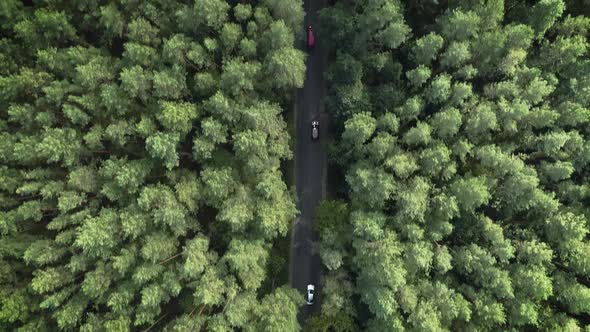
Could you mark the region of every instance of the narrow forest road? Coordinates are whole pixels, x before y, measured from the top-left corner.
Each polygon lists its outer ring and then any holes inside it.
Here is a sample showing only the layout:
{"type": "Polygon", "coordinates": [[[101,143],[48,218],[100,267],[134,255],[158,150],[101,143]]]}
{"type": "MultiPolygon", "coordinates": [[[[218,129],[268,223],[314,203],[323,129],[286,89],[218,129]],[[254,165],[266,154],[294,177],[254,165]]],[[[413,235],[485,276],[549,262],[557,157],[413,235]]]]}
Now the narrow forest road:
{"type": "MultiPolygon", "coordinates": [[[[315,208],[326,195],[327,141],[324,136],[328,131],[327,117],[324,112],[323,100],[325,93],[324,71],[327,58],[326,46],[316,32],[316,46],[314,50],[308,52],[306,63],[306,76],[304,87],[298,90],[295,107],[296,137],[295,168],[295,182],[297,190],[299,215],[293,226],[290,253],[290,285],[305,295],[307,284],[315,284],[315,303],[311,306],[304,305],[300,310],[298,318],[302,327],[307,317],[312,313],[319,311],[321,299],[321,276],[322,264],[319,256],[312,251],[312,243],[318,238],[312,227],[315,208]],[[311,119],[320,119],[320,141],[311,141],[311,119]]],[[[326,0],[304,0],[304,6],[306,13],[304,29],[311,24],[315,32],[319,23],[318,10],[326,6],[326,0]]]]}

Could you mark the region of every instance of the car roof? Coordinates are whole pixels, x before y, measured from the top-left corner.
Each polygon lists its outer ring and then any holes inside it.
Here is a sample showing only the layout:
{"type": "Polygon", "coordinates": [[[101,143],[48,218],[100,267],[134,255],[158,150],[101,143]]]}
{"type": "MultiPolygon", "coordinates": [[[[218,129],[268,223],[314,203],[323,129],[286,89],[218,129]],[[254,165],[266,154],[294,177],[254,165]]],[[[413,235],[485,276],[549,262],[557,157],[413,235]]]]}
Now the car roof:
{"type": "Polygon", "coordinates": [[[310,284],[308,286],[307,284],[307,289],[310,290],[314,290],[315,286],[314,288],[314,285],[310,284]]]}

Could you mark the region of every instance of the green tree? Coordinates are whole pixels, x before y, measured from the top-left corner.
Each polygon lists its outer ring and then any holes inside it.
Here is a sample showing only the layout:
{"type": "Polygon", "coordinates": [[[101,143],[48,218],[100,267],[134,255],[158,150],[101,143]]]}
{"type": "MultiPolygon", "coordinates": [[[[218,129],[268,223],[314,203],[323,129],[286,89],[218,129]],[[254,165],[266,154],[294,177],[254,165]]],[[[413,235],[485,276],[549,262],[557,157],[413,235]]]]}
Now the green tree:
{"type": "Polygon", "coordinates": [[[284,89],[299,88],[303,87],[305,76],[304,53],[291,47],[285,47],[272,52],[268,56],[265,60],[263,74],[266,77],[271,77],[273,81],[271,85],[278,89],[284,89]]]}
{"type": "Polygon", "coordinates": [[[416,40],[415,44],[412,48],[411,54],[414,60],[417,64],[421,64],[427,66],[434,60],[438,57],[438,53],[442,48],[444,44],[444,39],[439,35],[433,32],[432,32],[416,40]]]}
{"type": "Polygon", "coordinates": [[[459,110],[455,108],[447,108],[439,112],[434,115],[431,119],[430,125],[432,126],[437,136],[442,139],[445,140],[449,139],[459,132],[462,122],[462,116],[459,110]]]}
{"type": "Polygon", "coordinates": [[[429,79],[431,75],[431,70],[423,65],[421,65],[416,68],[407,72],[406,71],[406,76],[412,85],[418,87],[422,86],[429,79]]]}
{"type": "Polygon", "coordinates": [[[542,38],[546,31],[550,29],[558,18],[561,16],[565,9],[565,4],[560,0],[543,0],[538,3],[532,7],[530,16],[529,17],[529,24],[535,31],[538,39],[542,38]]]}
{"type": "Polygon", "coordinates": [[[459,67],[469,60],[471,56],[469,48],[469,43],[465,42],[452,42],[441,56],[441,66],[448,68],[454,68],[459,67]]]}
{"type": "Polygon", "coordinates": [[[300,329],[297,319],[297,311],[302,302],[302,296],[296,291],[286,287],[277,288],[274,293],[263,298],[260,304],[255,310],[256,321],[252,328],[257,331],[296,331],[300,329]]]}
{"type": "Polygon", "coordinates": [[[194,10],[199,24],[204,24],[211,28],[216,29],[220,29],[223,25],[228,19],[228,12],[230,8],[229,4],[223,1],[219,0],[199,0],[194,2],[194,10]]]}
{"type": "Polygon", "coordinates": [[[354,198],[353,202],[375,208],[383,207],[386,201],[390,198],[396,187],[396,184],[392,176],[381,169],[369,166],[363,163],[359,163],[349,171],[345,178],[351,189],[351,194],[354,198]]]}
{"type": "Polygon", "coordinates": [[[305,14],[302,2],[298,1],[290,2],[285,2],[278,0],[264,0],[263,3],[269,10],[273,17],[277,21],[284,21],[287,26],[291,31],[296,32],[300,30],[302,26],[305,14]]]}
{"type": "Polygon", "coordinates": [[[444,102],[450,97],[451,93],[451,77],[446,74],[441,74],[432,80],[430,85],[428,88],[427,93],[428,99],[431,103],[440,104],[444,102]]]}

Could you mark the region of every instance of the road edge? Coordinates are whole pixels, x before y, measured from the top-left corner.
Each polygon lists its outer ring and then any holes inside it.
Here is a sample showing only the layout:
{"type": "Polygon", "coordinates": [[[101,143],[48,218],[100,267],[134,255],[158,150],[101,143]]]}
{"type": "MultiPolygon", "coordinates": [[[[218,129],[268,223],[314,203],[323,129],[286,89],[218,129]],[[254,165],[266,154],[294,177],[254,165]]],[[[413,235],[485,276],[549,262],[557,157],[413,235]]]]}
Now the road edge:
{"type": "MultiPolygon", "coordinates": [[[[296,206],[298,202],[297,203],[298,198],[297,193],[295,181],[296,180],[297,162],[296,160],[297,156],[296,150],[297,148],[296,144],[297,132],[297,89],[295,89],[293,95],[294,96],[292,108],[293,116],[292,118],[294,131],[294,137],[292,138],[295,142],[292,161],[294,166],[291,175],[293,180],[292,182],[295,188],[296,206]]],[[[298,217],[299,211],[297,211],[297,215],[292,219],[290,227],[290,234],[289,257],[289,262],[288,271],[289,275],[288,280],[289,285],[293,284],[292,283],[292,272],[293,268],[292,263],[292,245],[294,240],[294,236],[295,232],[293,231],[295,225],[298,221],[298,217]]]]}

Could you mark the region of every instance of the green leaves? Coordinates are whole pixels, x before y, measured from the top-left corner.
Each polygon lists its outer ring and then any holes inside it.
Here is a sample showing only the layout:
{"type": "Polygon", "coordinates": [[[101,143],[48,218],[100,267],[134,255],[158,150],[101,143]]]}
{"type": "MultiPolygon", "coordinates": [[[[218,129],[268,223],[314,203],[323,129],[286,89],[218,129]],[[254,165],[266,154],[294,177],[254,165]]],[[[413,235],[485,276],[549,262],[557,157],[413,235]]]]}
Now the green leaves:
{"type": "Polygon", "coordinates": [[[448,47],[446,51],[441,55],[441,66],[449,68],[455,68],[465,64],[465,62],[469,60],[471,56],[468,42],[452,42],[448,47]]]}
{"type": "Polygon", "coordinates": [[[428,88],[427,93],[428,99],[431,103],[440,104],[444,102],[450,97],[451,93],[451,77],[446,74],[442,74],[434,78],[428,88]]]}
{"type": "Polygon", "coordinates": [[[346,174],[346,180],[351,189],[351,195],[353,204],[365,205],[371,208],[382,208],[387,200],[391,197],[396,188],[396,184],[392,176],[381,169],[361,163],[359,163],[346,174]]]}
{"type": "Polygon", "coordinates": [[[497,127],[497,120],[495,112],[492,110],[491,105],[485,104],[480,104],[476,109],[471,112],[470,116],[467,120],[465,131],[469,136],[472,141],[484,140],[489,137],[489,131],[495,130],[497,127]]]}
{"type": "MultiPolygon", "coordinates": [[[[302,87],[305,76],[305,54],[295,48],[296,34],[301,33],[305,14],[302,1],[266,0],[256,3],[198,0],[188,4],[175,1],[162,3],[63,4],[36,2],[33,7],[9,0],[0,16],[0,107],[6,115],[0,119],[0,206],[0,325],[6,330],[127,330],[131,329],[297,331],[297,312],[303,296],[283,286],[269,292],[260,286],[281,268],[285,258],[268,253],[276,236],[285,235],[296,212],[295,200],[283,180],[279,167],[292,156],[284,115],[290,89],[302,87]]],[[[459,1],[447,7],[427,1],[362,0],[355,3],[340,2],[321,11],[316,36],[336,53],[336,60],[325,73],[328,80],[326,110],[333,118],[334,155],[345,187],[332,189],[345,201],[323,203],[316,216],[319,255],[326,266],[322,314],[313,327],[338,330],[577,330],[588,313],[588,290],[584,283],[590,267],[587,217],[589,146],[586,142],[590,98],[586,40],[590,25],[580,6],[559,0],[525,1],[459,1]],[[356,293],[368,312],[359,312],[350,300],[356,293]]]]}
{"type": "Polygon", "coordinates": [[[132,67],[128,67],[122,70],[120,77],[123,89],[128,93],[130,97],[134,98],[136,97],[140,99],[145,102],[148,98],[148,93],[152,86],[152,75],[139,66],[135,65],[137,66],[132,67]]]}
{"type": "Polygon", "coordinates": [[[186,93],[186,75],[180,66],[173,66],[173,68],[155,72],[153,76],[153,82],[154,96],[158,98],[179,99],[186,93]]]}
{"type": "Polygon", "coordinates": [[[98,180],[96,170],[90,167],[84,166],[74,170],[69,174],[68,179],[68,185],[72,186],[73,188],[84,192],[91,193],[96,191],[98,187],[98,180]]]}
{"type": "Polygon", "coordinates": [[[240,186],[236,188],[235,193],[228,198],[223,204],[216,218],[220,221],[224,222],[230,225],[233,232],[244,231],[250,222],[254,218],[255,210],[255,200],[252,192],[248,190],[246,186],[240,186]]]}
{"type": "Polygon", "coordinates": [[[296,290],[283,286],[275,290],[275,292],[263,298],[259,307],[256,308],[255,314],[257,318],[254,326],[255,330],[268,332],[275,331],[295,331],[300,329],[297,318],[297,311],[302,302],[301,295],[296,290]]]}
{"type": "Polygon", "coordinates": [[[76,208],[81,205],[85,202],[85,195],[81,195],[75,192],[68,191],[61,193],[58,199],[58,207],[61,212],[67,212],[76,208]]]}
{"type": "Polygon", "coordinates": [[[451,159],[451,152],[446,146],[442,145],[438,145],[435,147],[426,149],[422,151],[421,158],[421,169],[423,173],[431,176],[435,176],[444,171],[446,171],[443,177],[449,179],[453,172],[447,169],[449,167],[453,167],[450,165],[451,159]]]}
{"type": "Polygon", "coordinates": [[[167,129],[171,131],[176,131],[182,134],[188,133],[191,129],[193,125],[192,123],[198,116],[196,105],[188,103],[183,103],[163,102],[161,111],[156,116],[162,125],[167,129]]]}
{"type": "Polygon", "coordinates": [[[65,128],[67,129],[56,128],[52,129],[48,129],[44,132],[40,142],[35,148],[35,152],[40,156],[46,159],[49,163],[62,161],[67,165],[73,165],[79,157],[81,146],[77,133],[73,129],[65,128]]]}
{"type": "Polygon", "coordinates": [[[114,76],[115,76],[112,70],[112,64],[107,57],[96,56],[92,58],[85,64],[76,66],[76,70],[77,74],[75,78],[75,81],[85,87],[92,89],[98,88],[100,84],[108,83],[113,80],[114,76]]]}
{"type": "Polygon", "coordinates": [[[299,30],[303,25],[303,21],[305,14],[302,2],[295,1],[293,2],[286,2],[279,0],[264,0],[263,3],[272,15],[275,21],[284,21],[291,31],[295,32],[299,30]]]}
{"type": "Polygon", "coordinates": [[[345,123],[345,130],[343,134],[343,140],[352,147],[361,145],[370,139],[376,129],[377,123],[375,119],[371,117],[370,113],[365,112],[363,113],[355,114],[352,118],[345,123]]]}
{"type": "Polygon", "coordinates": [[[410,26],[399,22],[394,23],[390,23],[385,29],[381,31],[375,36],[378,41],[387,47],[394,49],[398,47],[406,41],[411,32],[410,26]]]}
{"type": "Polygon", "coordinates": [[[111,181],[106,183],[101,190],[106,196],[114,200],[123,195],[122,191],[130,193],[134,193],[138,192],[141,185],[143,185],[146,178],[150,173],[153,167],[151,160],[145,159],[128,161],[125,159],[112,158],[104,162],[99,172],[100,176],[111,181]]]}
{"type": "Polygon", "coordinates": [[[223,297],[223,292],[224,288],[223,281],[219,278],[222,277],[218,275],[215,267],[207,267],[204,273],[200,279],[201,286],[197,288],[194,294],[195,299],[197,303],[201,303],[207,305],[214,305],[218,304],[222,301],[223,297]]]}
{"type": "Polygon", "coordinates": [[[157,58],[156,51],[153,47],[147,46],[137,43],[129,42],[124,45],[125,50],[123,54],[124,58],[131,62],[130,63],[143,66],[144,67],[149,67],[153,66],[157,58]]]}
{"type": "Polygon", "coordinates": [[[421,86],[430,78],[431,74],[431,70],[427,67],[423,65],[419,65],[418,67],[414,69],[407,72],[406,71],[406,76],[412,85],[416,87],[420,87],[421,86]]]}
{"type": "Polygon", "coordinates": [[[411,53],[414,60],[417,64],[421,64],[426,66],[430,65],[431,62],[436,59],[440,50],[443,46],[444,41],[442,37],[434,32],[430,32],[430,33],[416,40],[415,44],[412,48],[411,53]]]}
{"type": "Polygon", "coordinates": [[[473,178],[460,179],[452,184],[451,190],[456,198],[459,206],[465,211],[472,211],[482,205],[487,203],[490,198],[490,194],[487,188],[486,178],[482,177],[471,177],[473,178]]]}
{"type": "Polygon", "coordinates": [[[444,16],[443,16],[440,23],[442,27],[441,31],[443,36],[446,40],[453,40],[462,41],[478,35],[479,29],[480,17],[475,13],[471,11],[451,10],[444,16]]]}
{"type": "Polygon", "coordinates": [[[240,26],[236,24],[230,23],[225,23],[221,31],[220,41],[226,53],[231,52],[237,45],[241,38],[242,30],[240,26]]]}
{"type": "Polygon", "coordinates": [[[100,25],[104,27],[106,31],[106,35],[111,38],[118,37],[122,37],[125,22],[123,16],[114,4],[110,4],[100,8],[100,25]]]}
{"type": "Polygon", "coordinates": [[[267,134],[261,131],[255,131],[249,130],[242,132],[238,133],[233,137],[234,145],[234,149],[236,154],[239,158],[248,159],[249,157],[256,156],[263,157],[267,154],[266,150],[266,146],[267,134]]]}
{"type": "Polygon", "coordinates": [[[112,281],[111,271],[104,265],[101,264],[93,271],[87,273],[82,284],[82,290],[89,298],[96,299],[104,295],[109,288],[112,281]]]}
{"type": "Polygon", "coordinates": [[[251,241],[234,239],[230,242],[228,251],[224,256],[230,270],[236,273],[238,279],[246,290],[258,289],[264,278],[266,264],[268,257],[268,252],[267,250],[260,241],[253,242],[251,241]]]}
{"type": "Polygon", "coordinates": [[[178,243],[175,238],[171,237],[166,234],[162,232],[156,232],[158,233],[153,233],[146,236],[144,241],[145,241],[140,251],[143,259],[152,263],[155,263],[165,261],[169,257],[173,256],[177,250],[178,243]]]}
{"type": "Polygon", "coordinates": [[[228,167],[221,169],[206,168],[201,174],[204,184],[204,189],[206,197],[212,202],[217,202],[222,200],[226,198],[232,190],[235,184],[232,174],[231,168],[228,167]]]}
{"type": "Polygon", "coordinates": [[[386,220],[386,216],[379,213],[367,213],[359,211],[356,211],[350,215],[350,222],[353,228],[354,235],[359,238],[364,239],[368,241],[376,241],[381,239],[384,235],[382,229],[385,224],[386,220]]]}
{"type": "Polygon", "coordinates": [[[203,23],[212,28],[217,30],[225,23],[228,18],[228,11],[230,6],[225,2],[221,0],[197,0],[194,4],[194,11],[199,23],[203,23]]]}
{"type": "Polygon", "coordinates": [[[38,270],[34,273],[34,277],[31,281],[31,288],[36,292],[40,294],[44,294],[56,290],[60,287],[65,285],[73,281],[73,276],[64,269],[51,268],[47,268],[43,270],[38,270]]]}
{"type": "Polygon", "coordinates": [[[76,247],[81,248],[85,255],[89,257],[101,257],[105,258],[109,256],[113,250],[119,243],[118,228],[117,224],[118,220],[117,214],[112,209],[103,209],[98,216],[92,217],[85,220],[84,224],[78,227],[75,243],[74,243],[76,247]]]}
{"type": "Polygon", "coordinates": [[[427,123],[419,122],[416,126],[407,131],[403,138],[404,143],[410,146],[427,145],[431,140],[431,134],[432,130],[427,123]]]}
{"type": "Polygon", "coordinates": [[[579,241],[585,238],[585,236],[588,232],[586,224],[586,218],[582,215],[576,215],[570,211],[566,213],[556,215],[547,221],[546,230],[548,238],[553,242],[559,242],[557,243],[572,241],[579,241]]]}
{"type": "Polygon", "coordinates": [[[288,27],[284,21],[281,20],[272,22],[268,30],[264,32],[260,41],[260,47],[262,52],[266,54],[277,51],[283,48],[291,48],[295,41],[293,31],[288,27]]]}
{"type": "Polygon", "coordinates": [[[489,291],[499,298],[510,299],[514,298],[512,283],[507,272],[502,270],[495,266],[495,259],[485,250],[473,244],[468,247],[462,248],[454,257],[456,262],[455,266],[461,269],[464,273],[473,275],[474,280],[478,286],[489,291]]]}
{"type": "Polygon", "coordinates": [[[202,236],[198,236],[188,241],[183,251],[183,255],[185,259],[185,262],[183,266],[183,271],[188,277],[192,279],[196,279],[205,269],[209,261],[206,255],[208,249],[209,243],[208,239],[202,236]]]}
{"type": "Polygon", "coordinates": [[[567,306],[568,309],[573,313],[586,313],[590,312],[590,308],[588,305],[588,300],[590,297],[590,289],[579,283],[573,278],[562,273],[560,273],[554,276],[556,290],[557,290],[559,302],[567,306]]]}
{"type": "Polygon", "coordinates": [[[401,7],[397,2],[393,1],[382,0],[380,1],[367,1],[362,4],[363,12],[358,16],[360,32],[355,43],[360,47],[373,37],[378,44],[385,46],[383,47],[394,49],[400,46],[409,37],[411,30],[409,26],[405,24],[401,7]]]}
{"type": "Polygon", "coordinates": [[[518,267],[514,272],[512,277],[516,291],[525,293],[523,297],[525,297],[533,301],[543,301],[553,295],[553,287],[550,276],[547,273],[544,268],[534,267],[526,270],[524,267],[518,267]]]}
{"type": "Polygon", "coordinates": [[[83,312],[88,304],[88,300],[82,296],[78,295],[69,300],[66,304],[56,311],[54,315],[53,315],[57,322],[60,329],[69,329],[73,328],[79,324],[82,317],[83,312]]]}
{"type": "Polygon", "coordinates": [[[161,159],[164,163],[165,167],[170,170],[178,166],[179,164],[179,159],[178,154],[176,150],[180,139],[178,134],[172,133],[157,133],[151,136],[146,139],[146,149],[150,155],[155,158],[161,159]]]}
{"type": "MultiPolygon", "coordinates": [[[[138,204],[141,209],[151,214],[154,223],[168,226],[170,231],[177,236],[184,234],[189,229],[187,211],[183,205],[179,203],[171,188],[161,185],[156,185],[154,186],[150,186],[143,189],[140,196],[137,201],[138,204]]],[[[143,218],[138,218],[137,221],[141,222],[143,218]]]]}
{"type": "Polygon", "coordinates": [[[135,19],[129,23],[128,28],[129,29],[128,36],[130,40],[139,42],[148,45],[152,44],[155,45],[159,43],[158,34],[158,28],[153,26],[150,22],[145,19],[140,17],[135,19]]]}
{"type": "Polygon", "coordinates": [[[243,21],[247,21],[245,20],[249,19],[252,14],[252,8],[250,4],[246,4],[238,3],[234,8],[234,15],[238,21],[242,22],[243,21]]]}
{"type": "Polygon", "coordinates": [[[454,108],[447,108],[435,114],[432,118],[430,123],[434,130],[437,136],[442,139],[449,139],[459,132],[462,122],[462,116],[458,109],[454,108]]]}
{"type": "Polygon", "coordinates": [[[51,263],[55,263],[65,256],[66,252],[64,248],[56,246],[52,241],[48,240],[39,240],[34,242],[29,246],[25,252],[23,257],[25,261],[29,264],[34,264],[38,266],[43,266],[51,263]]]}
{"type": "Polygon", "coordinates": [[[272,85],[279,89],[303,88],[305,73],[304,53],[290,47],[285,47],[272,52],[268,55],[264,63],[263,72],[266,77],[272,78],[272,85]]]}
{"type": "Polygon", "coordinates": [[[557,19],[561,16],[565,9],[565,5],[562,0],[543,0],[533,6],[529,18],[529,24],[535,31],[538,39],[542,38],[546,31],[550,29],[557,19]]]}
{"type": "Polygon", "coordinates": [[[14,323],[18,321],[27,321],[29,312],[28,301],[27,296],[23,292],[17,291],[19,292],[14,292],[0,300],[0,306],[2,309],[0,312],[0,320],[7,323],[14,323]]]}
{"type": "Polygon", "coordinates": [[[412,155],[404,153],[400,153],[393,156],[389,158],[385,161],[384,165],[387,169],[392,171],[395,175],[401,179],[405,179],[409,177],[412,173],[420,169],[416,160],[412,155]]]}
{"type": "Polygon", "coordinates": [[[14,25],[14,30],[18,38],[23,40],[30,46],[37,48],[43,48],[54,44],[58,44],[75,39],[76,29],[71,25],[65,12],[51,11],[44,8],[40,8],[34,11],[34,16],[29,19],[25,19],[14,25]]]}
{"type": "Polygon", "coordinates": [[[233,60],[233,59],[224,64],[222,73],[220,79],[220,84],[222,91],[236,97],[253,90],[256,77],[261,69],[259,63],[245,62],[238,59],[233,60]]]}
{"type": "Polygon", "coordinates": [[[278,236],[285,236],[288,230],[290,223],[297,213],[296,205],[292,196],[287,190],[286,184],[281,179],[281,174],[277,171],[272,171],[261,176],[262,180],[257,184],[255,188],[259,198],[254,209],[255,213],[255,220],[259,221],[256,225],[257,231],[266,238],[270,238],[278,236]]]}
{"type": "Polygon", "coordinates": [[[424,221],[424,215],[428,206],[428,194],[431,187],[427,180],[421,177],[414,177],[403,186],[397,193],[398,202],[397,205],[399,211],[396,216],[401,220],[409,220],[416,221],[420,223],[424,221]]]}

